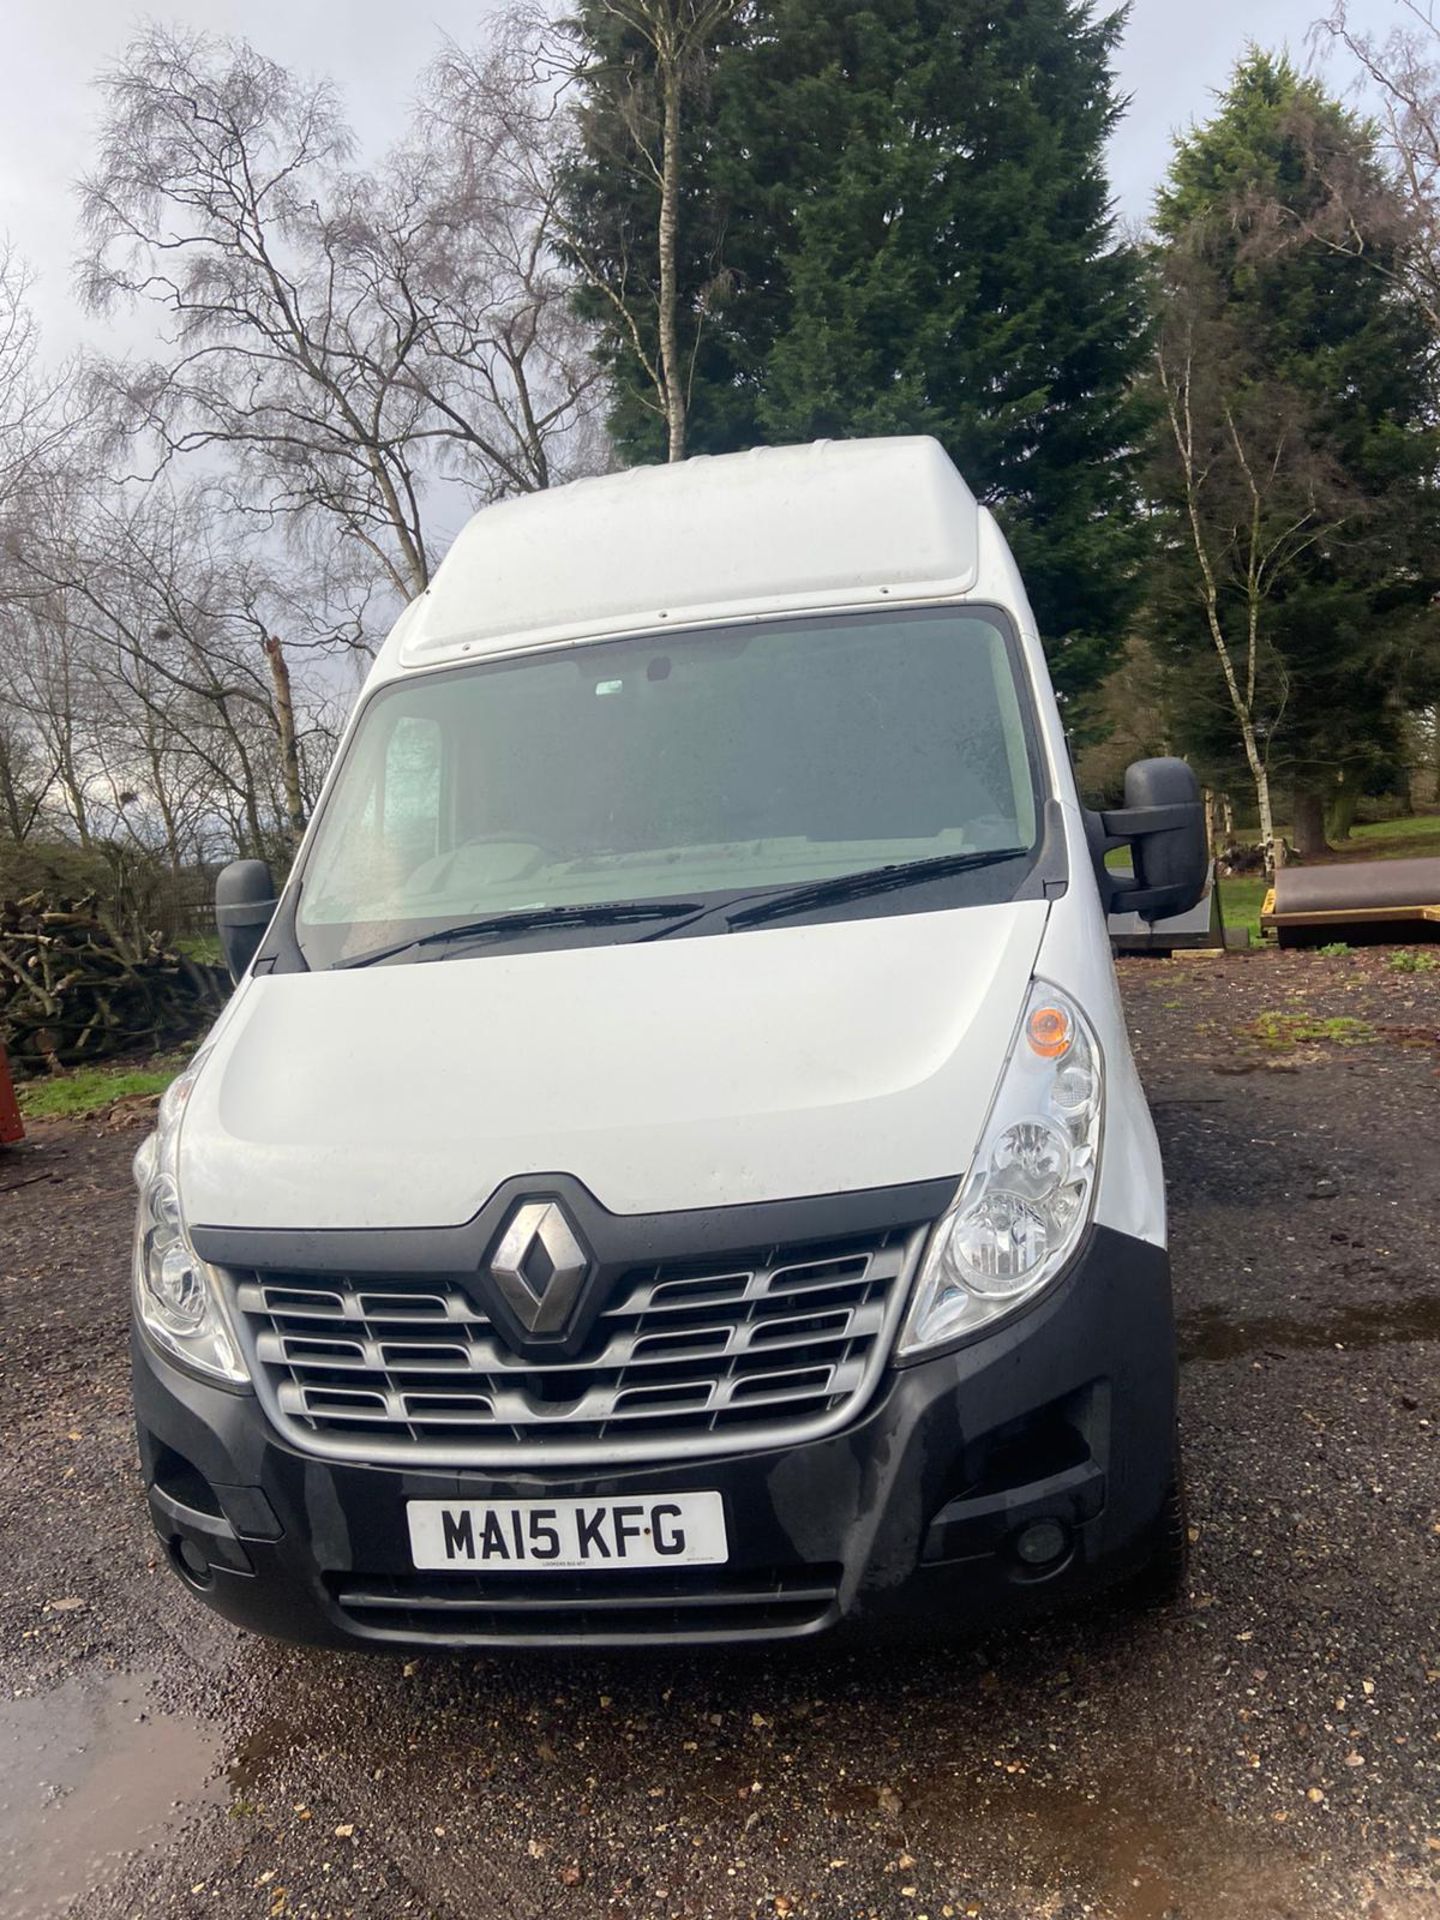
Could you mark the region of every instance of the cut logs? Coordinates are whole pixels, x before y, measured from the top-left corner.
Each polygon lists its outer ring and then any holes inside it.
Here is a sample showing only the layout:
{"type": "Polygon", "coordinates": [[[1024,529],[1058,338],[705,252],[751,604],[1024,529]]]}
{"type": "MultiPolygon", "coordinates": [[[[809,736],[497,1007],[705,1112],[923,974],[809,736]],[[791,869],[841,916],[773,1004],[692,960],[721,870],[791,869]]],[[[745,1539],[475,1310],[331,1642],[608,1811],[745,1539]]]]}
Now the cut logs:
{"type": "Polygon", "coordinates": [[[85,1063],[136,1049],[173,1045],[199,1034],[223,1003],[227,982],[220,970],[196,963],[167,945],[160,933],[127,929],[92,895],[70,901],[36,893],[21,899],[0,901],[0,1034],[15,1070],[22,1075],[85,1063]]]}

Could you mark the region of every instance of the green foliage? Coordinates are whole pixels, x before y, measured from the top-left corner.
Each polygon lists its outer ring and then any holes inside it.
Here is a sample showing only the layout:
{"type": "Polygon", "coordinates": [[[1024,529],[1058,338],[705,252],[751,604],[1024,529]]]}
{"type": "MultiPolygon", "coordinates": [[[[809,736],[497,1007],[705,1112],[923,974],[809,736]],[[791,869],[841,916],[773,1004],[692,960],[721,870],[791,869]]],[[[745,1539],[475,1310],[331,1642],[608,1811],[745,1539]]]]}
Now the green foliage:
{"type": "Polygon", "coordinates": [[[1348,943],[1342,941],[1329,943],[1318,948],[1318,952],[1321,957],[1334,958],[1347,957],[1352,951],[1348,943]]]}
{"type": "Polygon", "coordinates": [[[126,1066],[83,1069],[21,1083],[17,1097],[23,1113],[30,1119],[75,1118],[101,1112],[119,1100],[158,1097],[185,1064],[185,1054],[157,1057],[152,1066],[141,1068],[126,1066]]]}
{"type": "MultiPolygon", "coordinates": [[[[683,308],[695,368],[689,442],[696,452],[851,434],[934,432],[1007,525],[1064,692],[1089,689],[1121,646],[1144,552],[1143,521],[1135,511],[1131,454],[1144,422],[1133,387],[1147,323],[1139,260],[1112,235],[1103,149],[1118,112],[1109,63],[1123,18],[1082,0],[1035,0],[1023,7],[964,0],[757,0],[695,85],[686,133],[681,229],[683,308]]],[[[608,273],[638,289],[647,354],[653,346],[655,182],[616,158],[624,146],[621,91],[596,80],[584,106],[585,163],[571,180],[571,212],[608,273]]],[[[621,328],[592,300],[615,385],[614,429],[628,459],[657,458],[663,440],[642,364],[621,328]]],[[[590,42],[614,63],[625,51],[605,10],[589,3],[578,14],[590,42]]]]}
{"type": "Polygon", "coordinates": [[[1247,876],[1224,876],[1219,882],[1222,915],[1226,928],[1248,928],[1252,944],[1260,944],[1265,937],[1261,924],[1262,905],[1271,885],[1266,878],[1247,876]]]}
{"type": "MultiPolygon", "coordinates": [[[[1409,234],[1377,160],[1374,131],[1283,61],[1255,52],[1242,63],[1213,120],[1181,141],[1157,208],[1157,275],[1171,360],[1188,352],[1205,489],[1201,511],[1212,554],[1222,557],[1220,615],[1231,635],[1244,635],[1248,558],[1262,554],[1255,715],[1272,774],[1312,808],[1338,791],[1385,792],[1400,778],[1405,710],[1433,699],[1440,681],[1440,627],[1433,604],[1440,565],[1431,492],[1439,447],[1428,402],[1432,341],[1425,313],[1404,287],[1409,234]]],[[[1151,618],[1159,640],[1192,669],[1175,682],[1178,741],[1220,785],[1244,778],[1235,721],[1206,624],[1173,441],[1158,433],[1155,488],[1169,515],[1151,618]]]]}
{"type": "Polygon", "coordinates": [[[1390,955],[1387,964],[1390,970],[1407,974],[1426,973],[1440,970],[1440,959],[1432,953],[1400,949],[1390,955]]]}

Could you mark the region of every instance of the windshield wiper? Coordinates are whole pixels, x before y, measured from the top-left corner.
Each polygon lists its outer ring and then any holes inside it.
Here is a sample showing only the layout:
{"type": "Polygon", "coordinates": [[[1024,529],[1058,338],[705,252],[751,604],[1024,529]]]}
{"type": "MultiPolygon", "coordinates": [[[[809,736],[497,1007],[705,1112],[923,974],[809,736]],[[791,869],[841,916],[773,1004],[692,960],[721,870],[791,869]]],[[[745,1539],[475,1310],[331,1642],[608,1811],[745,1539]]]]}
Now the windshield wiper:
{"type": "Polygon", "coordinates": [[[728,916],[731,927],[748,926],[791,914],[918,885],[1028,856],[1030,848],[1009,848],[918,859],[850,873],[792,887],[728,916]]]}
{"type": "Polygon", "coordinates": [[[656,920],[682,919],[699,911],[695,902],[626,902],[523,909],[445,927],[334,962],[332,970],[359,968],[377,964],[411,950],[555,928],[619,926],[656,920]]]}
{"type": "Polygon", "coordinates": [[[742,895],[699,911],[692,917],[641,937],[648,941],[668,938],[716,914],[723,917],[729,930],[761,924],[775,918],[926,883],[1028,856],[1031,848],[1005,848],[917,859],[843,874],[815,881],[763,890],[760,895],[742,895]],[[740,905],[747,899],[755,900],[753,905],[740,905]]]}

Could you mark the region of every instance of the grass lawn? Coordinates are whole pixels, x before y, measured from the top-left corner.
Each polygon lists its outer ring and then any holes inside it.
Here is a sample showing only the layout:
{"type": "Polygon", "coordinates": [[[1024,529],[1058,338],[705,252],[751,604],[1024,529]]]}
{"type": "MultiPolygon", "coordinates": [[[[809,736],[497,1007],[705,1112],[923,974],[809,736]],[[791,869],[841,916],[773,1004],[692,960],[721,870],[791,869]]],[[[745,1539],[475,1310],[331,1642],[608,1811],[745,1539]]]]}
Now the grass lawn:
{"type": "Polygon", "coordinates": [[[188,1061],[187,1051],[154,1056],[139,1066],[133,1059],[102,1065],[73,1069],[59,1074],[20,1082],[16,1089],[21,1112],[29,1119],[75,1118],[103,1111],[119,1099],[159,1095],[188,1061]]]}
{"type": "Polygon", "coordinates": [[[1430,814],[1354,827],[1349,839],[1333,852],[1336,859],[1409,857],[1414,858],[1440,856],[1440,815],[1430,814]]]}
{"type": "Polygon", "coordinates": [[[1222,916],[1226,928],[1249,927],[1252,945],[1261,940],[1260,915],[1269,884],[1263,876],[1235,876],[1223,878],[1219,883],[1222,916]]]}

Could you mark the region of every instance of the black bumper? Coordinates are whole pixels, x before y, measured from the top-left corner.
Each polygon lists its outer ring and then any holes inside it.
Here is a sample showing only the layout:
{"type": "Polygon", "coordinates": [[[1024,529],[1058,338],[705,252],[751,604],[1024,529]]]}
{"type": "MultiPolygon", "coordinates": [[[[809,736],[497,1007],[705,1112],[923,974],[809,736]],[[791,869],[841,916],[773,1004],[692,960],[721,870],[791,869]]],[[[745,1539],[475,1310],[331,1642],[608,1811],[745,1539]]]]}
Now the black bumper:
{"type": "Polygon", "coordinates": [[[788,1449],[605,1472],[487,1475],[338,1465],[301,1453],[277,1437],[253,1395],[212,1388],[169,1366],[138,1333],[134,1345],[135,1400],[142,1462],[155,1526],[179,1575],[217,1610],[240,1625],[281,1638],[332,1646],[622,1645],[800,1638],[839,1625],[958,1628],[1054,1606],[1138,1571],[1152,1552],[1170,1487],[1175,1410],[1174,1333],[1167,1257],[1162,1250],[1098,1227],[1061,1284],[1013,1322],[939,1357],[890,1371],[862,1417],[839,1435],[788,1449]],[[418,1574],[411,1566],[404,1504],[410,1499],[617,1498],[715,1488],[725,1501],[731,1560],[725,1568],[561,1574],[418,1574]],[[1018,1532],[1037,1518],[1061,1523],[1063,1547],[1042,1567],[1027,1566],[1015,1549],[1018,1532]]]}

